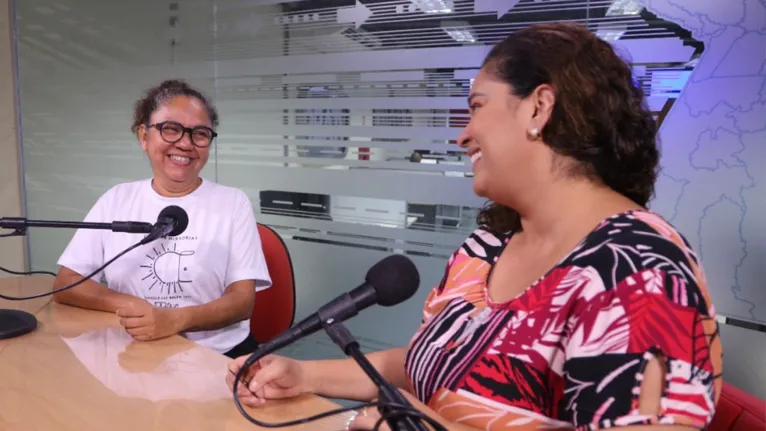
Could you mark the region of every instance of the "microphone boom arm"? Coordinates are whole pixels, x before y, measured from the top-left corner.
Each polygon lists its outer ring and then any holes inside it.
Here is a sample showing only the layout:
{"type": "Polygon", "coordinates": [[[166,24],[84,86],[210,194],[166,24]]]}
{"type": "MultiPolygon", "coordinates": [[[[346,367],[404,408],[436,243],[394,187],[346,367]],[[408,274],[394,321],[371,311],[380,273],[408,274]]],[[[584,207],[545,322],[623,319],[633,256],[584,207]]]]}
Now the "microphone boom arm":
{"type": "Polygon", "coordinates": [[[83,222],[63,221],[35,220],[31,220],[20,217],[8,217],[4,218],[0,218],[0,228],[5,229],[10,229],[15,231],[8,236],[24,236],[27,232],[27,228],[32,227],[64,228],[85,229],[93,229],[110,230],[114,232],[141,233],[150,233],[153,227],[152,223],[128,221],[116,221],[109,223],[83,222]]]}
{"type": "MultiPolygon", "coordinates": [[[[377,387],[379,392],[379,402],[384,404],[393,403],[401,406],[413,408],[409,402],[394,385],[384,379],[362,352],[359,343],[342,323],[342,322],[333,318],[330,312],[323,316],[325,310],[319,310],[318,315],[328,336],[340,347],[345,354],[355,360],[365,373],[377,387]]],[[[390,415],[397,409],[386,406],[379,406],[379,410],[382,415],[389,415],[386,421],[392,431],[428,431],[427,427],[420,421],[408,415],[390,415]]]]}
{"type": "MultiPolygon", "coordinates": [[[[158,217],[158,226],[147,222],[127,221],[116,221],[104,223],[64,221],[32,220],[22,217],[0,217],[0,229],[8,229],[13,232],[0,234],[0,238],[19,236],[25,236],[29,227],[71,228],[80,229],[99,229],[125,233],[148,234],[143,240],[132,245],[115,256],[90,274],[67,286],[34,295],[16,297],[0,294],[0,299],[15,301],[28,300],[50,295],[75,287],[101,272],[115,260],[138,247],[156,239],[160,235],[150,236],[153,232],[163,235],[168,234],[175,236],[183,232],[188,226],[188,214],[180,207],[172,205],[163,209],[158,217]]],[[[16,337],[34,331],[38,325],[37,319],[33,314],[18,310],[0,309],[0,339],[16,337]]],[[[14,274],[20,273],[0,268],[0,270],[14,274]]],[[[22,274],[30,274],[35,272],[27,272],[22,274]]]]}

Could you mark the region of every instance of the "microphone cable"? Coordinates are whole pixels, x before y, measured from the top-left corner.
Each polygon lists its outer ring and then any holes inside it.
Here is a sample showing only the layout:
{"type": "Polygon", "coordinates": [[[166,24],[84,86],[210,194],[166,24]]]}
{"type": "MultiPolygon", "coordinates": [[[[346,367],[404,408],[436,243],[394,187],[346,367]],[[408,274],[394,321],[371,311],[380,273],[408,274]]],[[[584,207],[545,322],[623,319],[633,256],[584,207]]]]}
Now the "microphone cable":
{"type": "MultiPolygon", "coordinates": [[[[129,247],[118,254],[90,274],[82,278],[76,282],[64,287],[34,295],[19,297],[8,296],[0,293],[0,299],[15,301],[28,300],[35,299],[55,294],[59,292],[67,290],[77,286],[88,280],[97,274],[102,271],[116,260],[129,252],[142,245],[142,243],[138,242],[129,247]]],[[[44,271],[32,271],[32,273],[42,273],[53,274],[44,271]]],[[[7,272],[11,272],[4,269],[1,269],[7,272]]],[[[29,274],[27,273],[16,273],[19,274],[29,274]]]]}
{"type": "Polygon", "coordinates": [[[54,277],[57,275],[54,272],[38,270],[30,271],[17,271],[11,270],[0,266],[0,271],[2,271],[9,274],[16,275],[28,276],[33,275],[50,275],[54,277]]]}
{"type": "MultiPolygon", "coordinates": [[[[55,273],[47,271],[17,271],[11,270],[0,266],[0,271],[10,274],[15,275],[21,275],[25,276],[41,274],[44,275],[50,275],[55,277],[56,275],[55,273]]],[[[0,234],[0,238],[15,237],[22,236],[15,232],[5,234],[0,234]]]]}
{"type": "Polygon", "coordinates": [[[237,393],[239,383],[248,367],[243,366],[239,369],[234,378],[232,394],[237,408],[243,417],[256,426],[264,428],[283,428],[306,424],[346,412],[371,407],[386,407],[394,410],[386,413],[376,424],[373,431],[378,431],[381,425],[388,419],[392,417],[405,417],[407,416],[419,419],[430,425],[437,431],[449,431],[437,421],[412,407],[393,403],[379,402],[364,402],[352,406],[335,409],[307,417],[290,421],[270,423],[260,421],[249,415],[242,404],[237,393]]]}

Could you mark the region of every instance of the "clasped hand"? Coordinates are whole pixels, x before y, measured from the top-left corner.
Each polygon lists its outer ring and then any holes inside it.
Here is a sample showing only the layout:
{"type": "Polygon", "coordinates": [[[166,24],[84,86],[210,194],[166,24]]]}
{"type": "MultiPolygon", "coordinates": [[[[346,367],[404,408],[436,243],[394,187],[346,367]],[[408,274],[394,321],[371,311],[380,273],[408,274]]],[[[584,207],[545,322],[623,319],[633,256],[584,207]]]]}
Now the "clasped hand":
{"type": "Polygon", "coordinates": [[[138,341],[147,341],[159,339],[178,334],[181,330],[180,315],[179,309],[163,308],[153,306],[148,302],[143,300],[133,302],[124,308],[117,310],[117,314],[120,319],[120,323],[133,338],[138,341]]]}

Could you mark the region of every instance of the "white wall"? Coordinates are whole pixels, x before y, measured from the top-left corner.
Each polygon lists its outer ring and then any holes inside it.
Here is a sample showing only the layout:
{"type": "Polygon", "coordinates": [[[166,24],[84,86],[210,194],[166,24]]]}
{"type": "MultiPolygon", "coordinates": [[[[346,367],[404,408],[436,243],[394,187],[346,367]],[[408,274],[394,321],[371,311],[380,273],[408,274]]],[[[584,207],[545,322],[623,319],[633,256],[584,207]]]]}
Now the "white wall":
{"type": "MultiPolygon", "coordinates": [[[[12,48],[10,9],[9,0],[0,0],[0,217],[22,216],[22,204],[19,165],[19,148],[17,138],[16,104],[15,99],[12,48]]],[[[23,270],[25,266],[25,241],[20,237],[0,239],[0,266],[15,270],[23,270]]],[[[0,278],[8,275],[0,271],[0,278]]]]}

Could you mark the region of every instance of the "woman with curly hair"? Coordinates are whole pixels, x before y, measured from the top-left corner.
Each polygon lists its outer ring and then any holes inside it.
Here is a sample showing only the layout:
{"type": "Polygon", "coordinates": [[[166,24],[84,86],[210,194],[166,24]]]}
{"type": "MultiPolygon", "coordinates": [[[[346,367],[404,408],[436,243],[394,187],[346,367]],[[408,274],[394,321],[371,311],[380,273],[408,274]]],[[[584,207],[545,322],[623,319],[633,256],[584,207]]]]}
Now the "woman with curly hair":
{"type": "MultiPolygon", "coordinates": [[[[451,255],[443,279],[427,297],[422,324],[407,347],[372,353],[368,357],[386,379],[399,386],[417,408],[451,430],[621,429],[647,431],[703,430],[712,420],[721,385],[722,351],[701,262],[680,233],[663,218],[645,208],[653,194],[659,160],[656,125],[628,65],[614,52],[613,47],[579,25],[559,23],[530,26],[509,36],[490,50],[468,96],[471,119],[457,141],[468,152],[474,169],[473,191],[493,202],[479,217],[480,227],[451,255]]],[[[249,384],[240,386],[240,399],[251,405],[308,392],[367,401],[377,396],[376,387],[349,360],[301,361],[269,355],[247,371],[249,384]]],[[[371,430],[380,415],[375,410],[356,416],[349,428],[371,430]]],[[[230,369],[237,372],[245,358],[232,361],[230,369]]]]}

